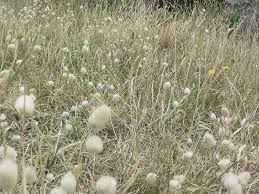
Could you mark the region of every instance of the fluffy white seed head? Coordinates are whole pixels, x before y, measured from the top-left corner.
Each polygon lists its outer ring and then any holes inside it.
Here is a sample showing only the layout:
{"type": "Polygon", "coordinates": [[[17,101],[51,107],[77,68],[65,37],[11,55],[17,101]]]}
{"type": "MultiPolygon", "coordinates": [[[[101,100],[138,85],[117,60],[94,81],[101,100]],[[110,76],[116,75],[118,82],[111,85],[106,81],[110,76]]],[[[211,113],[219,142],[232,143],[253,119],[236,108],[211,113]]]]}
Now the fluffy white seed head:
{"type": "Polygon", "coordinates": [[[12,160],[8,159],[4,159],[0,161],[0,189],[6,190],[7,191],[11,191],[15,186],[17,182],[18,171],[18,167],[16,163],[12,160]]]}
{"type": "Polygon", "coordinates": [[[179,102],[177,101],[173,101],[173,107],[176,108],[179,106],[179,102]]]}
{"type": "Polygon", "coordinates": [[[101,89],[102,91],[104,87],[102,83],[98,83],[96,88],[101,91],[101,89]]]}
{"type": "Polygon", "coordinates": [[[171,83],[168,81],[164,83],[164,89],[168,89],[171,88],[171,83]]]}
{"type": "Polygon", "coordinates": [[[28,184],[32,184],[37,181],[37,174],[35,168],[31,166],[27,166],[25,169],[24,174],[25,172],[25,177],[27,185],[28,184]]]}
{"type": "Polygon", "coordinates": [[[47,81],[46,85],[47,83],[47,87],[48,86],[52,87],[56,84],[52,81],[47,81]]]}
{"type": "Polygon", "coordinates": [[[192,144],[192,142],[193,142],[191,138],[187,138],[187,142],[188,144],[192,144]]]}
{"type": "Polygon", "coordinates": [[[178,180],[172,179],[174,180],[170,180],[169,183],[169,190],[173,192],[176,190],[180,189],[181,187],[181,185],[178,180]]]}
{"type": "Polygon", "coordinates": [[[4,156],[4,146],[0,146],[0,159],[7,158],[5,159],[9,159],[15,161],[16,161],[16,159],[17,153],[15,149],[9,146],[6,146],[6,152],[4,156]]]}
{"type": "Polygon", "coordinates": [[[119,94],[114,94],[112,98],[114,102],[118,102],[120,99],[121,98],[119,94]]]}
{"type": "Polygon", "coordinates": [[[71,131],[73,128],[72,124],[68,122],[67,124],[66,122],[65,129],[67,131],[71,131]]]}
{"type": "Polygon", "coordinates": [[[101,94],[97,92],[97,93],[94,94],[94,96],[96,99],[100,99],[101,98],[101,94]]]}
{"type": "Polygon", "coordinates": [[[78,106],[74,105],[73,105],[70,110],[72,111],[70,112],[77,112],[78,110],[78,106]]]}
{"type": "Polygon", "coordinates": [[[204,139],[205,144],[210,147],[212,147],[216,145],[216,141],[213,135],[207,132],[206,132],[203,139],[204,139]]]}
{"type": "Polygon", "coordinates": [[[104,128],[106,124],[109,120],[111,116],[111,108],[105,105],[104,105],[97,107],[90,116],[88,120],[89,123],[91,127],[96,129],[100,129],[104,128]]]}
{"type": "Polygon", "coordinates": [[[237,194],[241,193],[240,192],[239,193],[240,189],[242,194],[242,188],[238,178],[233,172],[230,172],[226,174],[222,177],[222,182],[223,186],[231,192],[232,190],[232,194],[234,190],[235,192],[236,190],[237,194]]]}
{"type": "Polygon", "coordinates": [[[156,184],[157,180],[157,175],[154,173],[149,173],[146,178],[146,183],[151,186],[156,184]]]}
{"type": "Polygon", "coordinates": [[[222,123],[226,125],[227,126],[231,124],[232,122],[233,124],[233,118],[231,117],[222,117],[221,120],[222,118],[222,123]]]}
{"type": "Polygon", "coordinates": [[[70,73],[68,74],[68,78],[71,82],[72,81],[76,80],[76,76],[74,74],[70,73]]]}
{"type": "Polygon", "coordinates": [[[83,66],[80,70],[80,73],[83,75],[85,75],[87,72],[86,68],[84,67],[83,66]]]}
{"type": "Polygon", "coordinates": [[[85,146],[86,146],[86,150],[91,153],[95,153],[97,154],[102,152],[103,150],[103,142],[100,137],[93,135],[94,136],[89,136],[86,141],[85,146]]]}
{"type": "Polygon", "coordinates": [[[19,92],[22,96],[25,92],[25,87],[24,86],[20,86],[19,88],[19,92]]]}
{"type": "Polygon", "coordinates": [[[12,43],[8,45],[8,48],[12,50],[16,49],[16,44],[12,43]]]}
{"type": "Polygon", "coordinates": [[[74,193],[76,189],[76,179],[73,173],[72,172],[68,172],[68,173],[64,175],[61,181],[61,188],[63,188],[66,192],[70,193],[74,193]]]}
{"type": "Polygon", "coordinates": [[[21,140],[21,136],[19,135],[14,135],[11,137],[11,141],[15,143],[17,143],[21,140]]]}
{"type": "Polygon", "coordinates": [[[64,112],[60,115],[64,118],[70,117],[68,116],[70,115],[69,112],[64,112]]]}
{"type": "Polygon", "coordinates": [[[33,96],[31,95],[23,95],[19,97],[18,97],[15,103],[15,107],[17,111],[21,114],[23,113],[29,115],[31,115],[34,111],[35,107],[34,100],[35,100],[33,96]]]}
{"type": "Polygon", "coordinates": [[[1,115],[0,113],[0,122],[5,121],[7,117],[6,118],[6,114],[2,113],[1,115]]]}
{"type": "Polygon", "coordinates": [[[35,45],[33,49],[33,50],[37,52],[41,51],[42,47],[39,45],[35,45]]]}
{"type": "Polygon", "coordinates": [[[113,85],[110,85],[109,89],[112,91],[115,89],[113,85]]]}
{"type": "Polygon", "coordinates": [[[83,45],[82,49],[83,53],[88,53],[90,49],[89,48],[87,45],[83,45]]]}
{"type": "Polygon", "coordinates": [[[106,68],[106,66],[104,65],[103,66],[102,64],[101,69],[103,72],[106,68]]]}
{"type": "Polygon", "coordinates": [[[117,183],[115,179],[112,177],[108,176],[104,176],[102,177],[97,181],[96,185],[96,189],[98,193],[103,194],[115,194],[116,192],[117,187],[117,183]]]}
{"type": "Polygon", "coordinates": [[[191,94],[191,92],[190,88],[185,88],[184,90],[184,94],[189,95],[191,94]]]}
{"type": "Polygon", "coordinates": [[[51,190],[49,194],[67,194],[67,193],[63,188],[59,187],[56,187],[52,189],[51,190]]]}
{"type": "Polygon", "coordinates": [[[93,82],[88,82],[88,87],[92,88],[94,86],[93,82]]]}
{"type": "Polygon", "coordinates": [[[65,47],[61,50],[65,53],[68,53],[69,52],[69,48],[68,47],[65,47]]]}
{"type": "Polygon", "coordinates": [[[193,156],[193,152],[192,151],[189,151],[185,152],[182,156],[183,159],[190,160],[193,156]]]}
{"type": "Polygon", "coordinates": [[[234,151],[236,148],[236,146],[229,140],[224,139],[221,144],[223,149],[229,151],[234,151]]]}
{"type": "Polygon", "coordinates": [[[248,184],[251,177],[251,174],[249,172],[245,171],[246,172],[243,172],[239,174],[238,175],[238,179],[240,184],[244,187],[246,187],[248,184]]]}
{"type": "Polygon", "coordinates": [[[221,159],[218,163],[219,168],[222,170],[226,169],[227,168],[228,168],[231,163],[229,159],[221,159]]]}
{"type": "Polygon", "coordinates": [[[81,103],[82,107],[84,107],[85,108],[89,106],[89,102],[86,100],[85,100],[81,103]]]}
{"type": "Polygon", "coordinates": [[[16,63],[17,65],[21,65],[23,61],[23,60],[20,59],[16,61],[16,63]]]}
{"type": "Polygon", "coordinates": [[[177,175],[172,178],[175,180],[176,180],[181,184],[183,184],[186,178],[185,175],[177,175]]]}
{"type": "Polygon", "coordinates": [[[217,118],[215,114],[214,113],[210,113],[210,119],[214,121],[218,119],[217,118]]]}
{"type": "Polygon", "coordinates": [[[243,127],[245,127],[247,123],[247,119],[245,118],[241,120],[240,125],[243,127]]]}
{"type": "Polygon", "coordinates": [[[46,176],[46,180],[48,181],[52,181],[54,179],[54,175],[52,173],[48,173],[46,176]]]}

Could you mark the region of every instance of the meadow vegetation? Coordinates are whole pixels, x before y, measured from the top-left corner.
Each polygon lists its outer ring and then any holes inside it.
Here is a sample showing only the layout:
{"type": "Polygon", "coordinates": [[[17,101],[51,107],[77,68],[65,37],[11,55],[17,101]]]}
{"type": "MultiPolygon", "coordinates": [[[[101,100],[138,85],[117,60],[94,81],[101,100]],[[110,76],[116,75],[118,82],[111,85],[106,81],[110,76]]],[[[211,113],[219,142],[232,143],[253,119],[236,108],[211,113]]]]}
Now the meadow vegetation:
{"type": "Polygon", "coordinates": [[[165,10],[148,11],[141,7],[137,12],[131,9],[118,9],[99,7],[89,8],[85,5],[59,4],[49,0],[35,1],[1,2],[0,7],[0,150],[0,193],[5,194],[30,193],[71,194],[88,193],[117,194],[144,193],[148,194],[187,193],[207,193],[254,194],[259,193],[259,97],[258,93],[259,79],[259,47],[257,33],[243,33],[234,29],[229,30],[229,22],[222,14],[196,7],[188,14],[183,13],[173,14],[165,10]]]}

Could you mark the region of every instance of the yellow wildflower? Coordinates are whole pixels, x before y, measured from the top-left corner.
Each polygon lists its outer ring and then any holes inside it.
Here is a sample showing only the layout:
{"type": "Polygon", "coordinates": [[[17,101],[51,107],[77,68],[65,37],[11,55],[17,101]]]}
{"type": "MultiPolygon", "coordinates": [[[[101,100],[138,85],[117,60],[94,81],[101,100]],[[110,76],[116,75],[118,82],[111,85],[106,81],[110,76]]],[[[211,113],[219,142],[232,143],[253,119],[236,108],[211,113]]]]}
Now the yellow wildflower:
{"type": "Polygon", "coordinates": [[[212,69],[208,71],[209,76],[210,75],[214,75],[216,72],[216,70],[214,69],[212,69]]]}
{"type": "Polygon", "coordinates": [[[225,71],[226,71],[231,69],[232,68],[228,65],[224,65],[220,68],[225,71]]]}

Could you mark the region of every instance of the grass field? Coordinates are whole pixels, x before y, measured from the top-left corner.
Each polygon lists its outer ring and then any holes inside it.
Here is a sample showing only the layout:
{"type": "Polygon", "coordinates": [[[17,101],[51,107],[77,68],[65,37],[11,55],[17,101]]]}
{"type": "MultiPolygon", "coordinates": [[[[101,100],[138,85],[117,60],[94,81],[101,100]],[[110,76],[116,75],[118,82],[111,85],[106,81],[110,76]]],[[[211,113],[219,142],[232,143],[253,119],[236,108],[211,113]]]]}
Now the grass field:
{"type": "Polygon", "coordinates": [[[259,45],[255,34],[247,33],[242,35],[237,29],[229,36],[229,25],[226,18],[209,10],[195,8],[192,14],[178,14],[174,15],[163,10],[149,12],[144,9],[135,12],[129,9],[121,10],[96,8],[91,10],[85,6],[62,5],[57,7],[48,0],[25,4],[21,2],[14,4],[2,1],[0,9],[0,118],[1,122],[0,151],[0,193],[17,194],[33,193],[70,194],[84,193],[123,194],[143,193],[147,194],[188,193],[206,194],[219,193],[238,194],[242,193],[253,194],[259,193],[259,116],[258,112],[259,102],[259,45]]]}

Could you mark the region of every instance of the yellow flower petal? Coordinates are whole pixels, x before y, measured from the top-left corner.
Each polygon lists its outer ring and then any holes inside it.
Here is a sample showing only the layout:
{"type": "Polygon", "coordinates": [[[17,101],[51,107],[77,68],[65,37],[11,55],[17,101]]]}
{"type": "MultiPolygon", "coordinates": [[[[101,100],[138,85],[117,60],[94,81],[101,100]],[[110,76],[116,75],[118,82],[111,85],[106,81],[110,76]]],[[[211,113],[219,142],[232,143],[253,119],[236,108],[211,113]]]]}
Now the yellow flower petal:
{"type": "Polygon", "coordinates": [[[231,67],[227,65],[224,65],[220,68],[225,71],[232,69],[231,68],[231,67]]]}
{"type": "Polygon", "coordinates": [[[212,69],[208,71],[209,76],[210,75],[214,75],[216,72],[216,70],[214,69],[212,69]]]}

